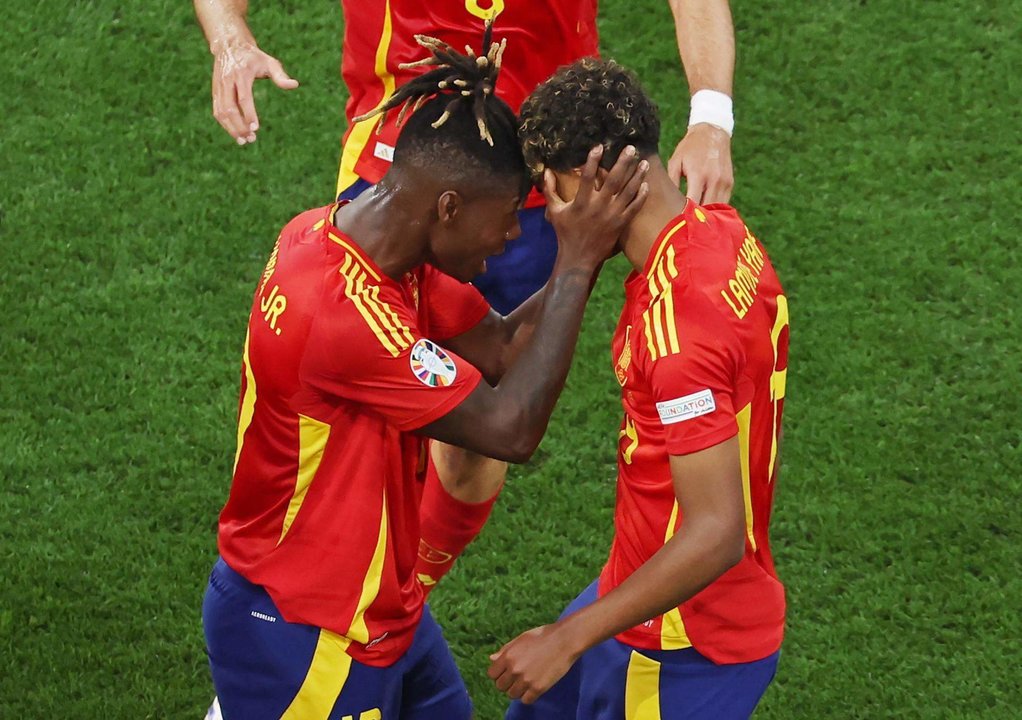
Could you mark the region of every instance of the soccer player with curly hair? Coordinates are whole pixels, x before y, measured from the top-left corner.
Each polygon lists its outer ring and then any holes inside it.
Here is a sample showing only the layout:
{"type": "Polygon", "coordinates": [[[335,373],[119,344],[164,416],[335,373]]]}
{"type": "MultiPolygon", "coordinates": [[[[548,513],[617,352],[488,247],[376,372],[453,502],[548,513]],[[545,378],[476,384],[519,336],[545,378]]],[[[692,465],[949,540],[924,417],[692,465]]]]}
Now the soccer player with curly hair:
{"type": "Polygon", "coordinates": [[[650,163],[648,201],[622,233],[619,247],[634,269],[625,282],[625,302],[612,344],[613,373],[621,387],[624,414],[618,438],[618,473],[614,539],[601,576],[574,600],[557,622],[524,633],[493,654],[489,675],[513,700],[508,720],[748,718],[775,674],[784,627],[785,597],[771,555],[768,531],[777,470],[787,368],[788,304],[765,249],[730,205],[699,205],[682,195],[658,157],[659,121],[656,108],[632,74],[613,62],[586,58],[560,70],[524,101],[519,122],[526,160],[551,197],[574,198],[591,145],[602,145],[604,169],[633,147],[650,163]]]}
{"type": "MultiPolygon", "coordinates": [[[[418,64],[419,52],[415,34],[428,34],[459,50],[475,41],[480,23],[490,19],[508,41],[502,84],[494,90],[515,112],[529,92],[562,65],[598,53],[597,0],[442,0],[341,0],[345,20],[341,72],[349,93],[345,111],[348,123],[343,143],[336,191],[341,199],[353,199],[380,180],[391,164],[399,131],[396,112],[383,117],[375,113],[393,92],[429,68],[418,64]]],[[[669,0],[674,34],[691,96],[689,127],[672,154],[668,169],[677,184],[684,175],[688,194],[698,202],[727,201],[732,189],[731,135],[734,125],[731,96],[735,53],[734,29],[728,0],[669,0]]],[[[422,513],[422,541],[417,575],[429,593],[487,520],[507,472],[504,464],[434,442],[422,513]]],[[[277,87],[290,90],[299,87],[276,58],[261,49],[246,21],[249,0],[193,0],[213,57],[212,90],[213,115],[240,145],[255,141],[260,125],[252,90],[255,78],[270,78],[277,87]]],[[[553,227],[546,221],[543,195],[532,192],[519,210],[520,236],[499,256],[490,259],[486,272],[473,282],[496,310],[507,315],[547,281],[558,249],[553,227]]]]}
{"type": "Polygon", "coordinates": [[[396,93],[390,102],[404,125],[389,172],[360,197],[301,213],[283,229],[256,288],[244,347],[237,450],[230,494],[219,520],[218,545],[221,556],[210,575],[202,612],[212,675],[224,717],[239,719],[469,720],[472,711],[467,692],[438,626],[430,614],[416,569],[427,446],[431,438],[503,461],[524,462],[540,441],[568,371],[591,282],[649,189],[642,181],[648,165],[633,154],[624,156],[597,189],[598,150],[587,161],[574,202],[552,201],[549,210],[560,244],[548,285],[506,318],[498,315],[468,282],[520,232],[517,210],[530,185],[517,136],[517,117],[494,93],[502,44],[489,42],[479,52],[463,55],[433,38],[419,38],[430,51],[430,70],[396,93]]]}

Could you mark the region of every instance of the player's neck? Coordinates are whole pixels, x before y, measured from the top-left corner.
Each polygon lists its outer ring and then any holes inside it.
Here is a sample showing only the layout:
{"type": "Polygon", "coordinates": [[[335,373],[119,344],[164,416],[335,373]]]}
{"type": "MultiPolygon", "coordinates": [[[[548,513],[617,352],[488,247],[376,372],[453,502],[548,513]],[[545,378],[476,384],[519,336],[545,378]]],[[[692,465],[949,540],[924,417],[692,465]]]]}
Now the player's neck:
{"type": "Polygon", "coordinates": [[[417,204],[409,201],[407,194],[385,179],[365,191],[335,215],[336,227],[353,239],[359,246],[388,277],[399,281],[407,272],[424,263],[427,237],[421,211],[417,204]],[[417,236],[413,228],[424,228],[417,236]]]}
{"type": "Polygon", "coordinates": [[[642,270],[659,234],[668,223],[683,212],[687,201],[685,196],[671,179],[659,158],[649,157],[650,167],[646,180],[649,185],[649,195],[643,207],[628,226],[621,241],[622,251],[636,271],[642,270]]]}

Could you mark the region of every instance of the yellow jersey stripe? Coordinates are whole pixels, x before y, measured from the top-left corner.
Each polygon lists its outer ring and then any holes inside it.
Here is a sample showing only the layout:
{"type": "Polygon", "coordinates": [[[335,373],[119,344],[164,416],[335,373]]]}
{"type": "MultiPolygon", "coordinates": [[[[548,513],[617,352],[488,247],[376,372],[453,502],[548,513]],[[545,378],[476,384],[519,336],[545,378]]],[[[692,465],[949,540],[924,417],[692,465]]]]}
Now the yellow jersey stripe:
{"type": "Polygon", "coordinates": [[[356,611],[347,635],[354,641],[365,644],[369,642],[369,634],[364,617],[365,611],[375,600],[379,592],[387,542],[388,524],[388,517],[386,491],[384,489],[383,496],[382,511],[377,544],[364,580],[362,589],[356,611]]]}
{"type": "Polygon", "coordinates": [[[664,357],[667,353],[667,349],[664,332],[664,324],[661,310],[663,303],[659,301],[652,306],[649,311],[652,315],[655,336],[659,353],[656,357],[664,357]]]}
{"type": "Polygon", "coordinates": [[[652,277],[659,263],[661,256],[671,239],[681,228],[685,226],[686,221],[682,220],[670,230],[667,233],[655,251],[654,258],[648,277],[652,277]]]}
{"type": "MultiPolygon", "coordinates": [[[[661,646],[663,650],[671,650],[687,648],[692,646],[685,627],[679,608],[675,607],[663,615],[661,630],[661,646]]],[[[680,509],[677,499],[675,499],[665,534],[664,542],[665,544],[675,535],[678,514],[680,509]]]]}
{"type": "Polygon", "coordinates": [[[281,716],[281,720],[310,720],[314,718],[328,718],[349,677],[353,658],[346,652],[351,640],[321,628],[310,667],[298,692],[289,706],[281,716]]]}
{"type": "Polygon", "coordinates": [[[375,316],[382,327],[386,329],[394,343],[400,349],[406,349],[411,346],[411,341],[406,341],[389,317],[388,313],[396,318],[400,327],[400,322],[387,303],[378,300],[379,289],[376,285],[366,286],[366,276],[363,271],[354,276],[355,290],[366,306],[375,316]]]}
{"type": "Polygon", "coordinates": [[[687,648],[693,646],[688,636],[679,608],[676,606],[663,615],[661,631],[661,646],[663,650],[674,650],[687,648]]]}
{"type": "Polygon", "coordinates": [[[670,354],[676,354],[680,352],[680,345],[677,330],[674,308],[673,288],[669,285],[663,295],[661,301],[665,310],[665,320],[667,328],[667,333],[668,347],[670,354]]]}
{"type": "Polygon", "coordinates": [[[359,253],[346,241],[342,238],[332,233],[328,233],[329,238],[336,243],[342,246],[348,253],[350,258],[354,261],[370,276],[377,281],[381,280],[379,274],[367,263],[363,261],[359,253]]]}
{"type": "Polygon", "coordinates": [[[370,295],[369,299],[378,307],[385,316],[389,323],[396,331],[398,337],[399,343],[403,343],[408,347],[414,344],[415,340],[410,331],[390,305],[379,298],[379,286],[374,286],[370,288],[370,295]]]}
{"type": "Polygon", "coordinates": [[[645,656],[638,652],[633,650],[630,657],[626,675],[624,720],[661,720],[659,687],[660,669],[660,663],[645,656]]]}
{"type": "Polygon", "coordinates": [[[282,542],[298,513],[321,462],[331,429],[330,425],[306,416],[299,414],[299,461],[295,489],[287,509],[278,545],[282,542]]]}
{"type": "Polygon", "coordinates": [[[663,289],[659,284],[657,280],[657,276],[655,272],[651,272],[648,278],[648,287],[652,304],[659,296],[663,289]]]}
{"type": "Polygon", "coordinates": [[[678,272],[676,262],[676,252],[674,246],[668,246],[666,253],[666,260],[668,273],[671,279],[674,279],[678,277],[678,272]]]}
{"type": "Polygon", "coordinates": [[[670,285],[665,269],[665,263],[661,261],[656,270],[656,276],[661,290],[661,294],[665,292],[669,289],[670,285]]]}
{"type": "Polygon", "coordinates": [[[754,552],[758,548],[754,535],[750,474],[750,435],[751,413],[751,403],[740,410],[736,416],[739,429],[740,457],[747,537],[754,552]]]}
{"type": "MultiPolygon", "coordinates": [[[[670,281],[679,276],[676,264],[676,252],[673,245],[667,245],[665,250],[663,245],[657,253],[657,262],[651,268],[647,276],[649,289],[652,300],[656,300],[659,296],[665,292],[670,285],[670,281]]],[[[684,224],[683,220],[680,225],[676,226],[667,236],[667,239],[684,224]]]]}
{"type": "Polygon", "coordinates": [[[776,369],[778,357],[778,344],[781,332],[790,322],[787,298],[783,295],[778,295],[776,299],[777,305],[777,316],[771,332],[771,340],[774,353],[774,370],[771,376],[771,395],[773,407],[773,421],[771,451],[768,472],[768,479],[773,479],[778,447],[778,409],[777,402],[785,397],[787,369],[781,370],[776,369]]]}
{"type": "Polygon", "coordinates": [[[251,367],[249,348],[250,344],[250,332],[246,332],[243,354],[243,361],[245,376],[245,391],[242,401],[239,416],[237,435],[236,454],[232,474],[236,471],[244,443],[244,436],[253,419],[255,403],[257,398],[256,382],[251,367]]]}
{"type": "MultiPolygon", "coordinates": [[[[338,195],[358,179],[355,167],[370,139],[375,128],[382,119],[379,115],[356,124],[351,131],[343,148],[336,190],[338,195]]],[[[375,57],[375,72],[383,86],[382,98],[377,108],[388,100],[395,90],[395,78],[387,69],[387,59],[392,36],[392,20],[389,0],[386,1],[384,9],[383,26],[375,57]]]]}
{"type": "Polygon", "coordinates": [[[346,278],[345,289],[345,294],[351,301],[383,346],[396,358],[401,351],[392,341],[389,333],[384,331],[380,326],[377,319],[365,304],[362,297],[357,290],[354,277],[358,271],[358,266],[350,262],[350,256],[348,256],[341,268],[341,274],[346,278]]]}
{"type": "Polygon", "coordinates": [[[649,352],[651,359],[655,360],[657,357],[652,335],[651,330],[651,316],[650,318],[651,311],[648,310],[643,313],[643,326],[649,352]]]}

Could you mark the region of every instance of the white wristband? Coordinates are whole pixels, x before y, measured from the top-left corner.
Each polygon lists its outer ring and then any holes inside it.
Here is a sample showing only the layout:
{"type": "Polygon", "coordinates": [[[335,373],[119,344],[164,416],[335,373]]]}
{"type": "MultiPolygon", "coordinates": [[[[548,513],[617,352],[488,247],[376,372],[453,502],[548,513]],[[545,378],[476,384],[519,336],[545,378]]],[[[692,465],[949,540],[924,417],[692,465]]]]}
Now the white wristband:
{"type": "Polygon", "coordinates": [[[704,89],[698,91],[692,96],[690,113],[688,125],[690,126],[702,123],[707,123],[721,129],[732,137],[734,128],[733,103],[731,97],[724,93],[713,90],[704,89]]]}

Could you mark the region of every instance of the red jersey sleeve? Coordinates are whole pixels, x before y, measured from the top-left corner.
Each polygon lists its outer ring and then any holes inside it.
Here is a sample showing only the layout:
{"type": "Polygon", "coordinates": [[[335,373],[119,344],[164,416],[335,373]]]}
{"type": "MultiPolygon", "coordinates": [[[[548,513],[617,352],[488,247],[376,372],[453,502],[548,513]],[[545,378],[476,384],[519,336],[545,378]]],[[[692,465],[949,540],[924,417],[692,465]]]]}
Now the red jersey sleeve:
{"type": "Polygon", "coordinates": [[[382,415],[400,430],[407,432],[428,424],[450,411],[474,390],[481,378],[479,371],[465,360],[422,335],[396,293],[383,292],[359,303],[352,301],[340,304],[329,312],[321,312],[313,323],[300,370],[302,386],[329,400],[339,398],[362,405],[382,415]]]}
{"type": "Polygon", "coordinates": [[[488,302],[473,285],[461,282],[432,267],[427,266],[424,278],[425,289],[422,295],[427,307],[429,336],[435,340],[443,341],[458,336],[474,327],[486,316],[490,309],[488,302]]]}
{"type": "Polygon", "coordinates": [[[738,431],[735,408],[738,385],[744,363],[744,355],[740,341],[729,324],[708,301],[695,291],[676,295],[676,322],[680,343],[678,352],[652,360],[649,375],[653,398],[660,421],[664,426],[667,452],[672,455],[685,455],[711,447],[736,435],[738,431]]]}

